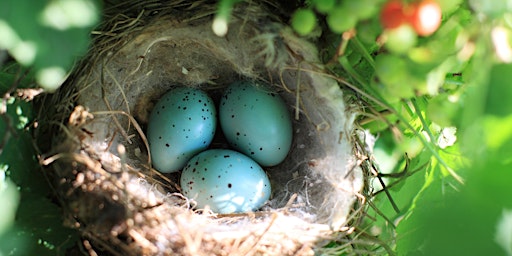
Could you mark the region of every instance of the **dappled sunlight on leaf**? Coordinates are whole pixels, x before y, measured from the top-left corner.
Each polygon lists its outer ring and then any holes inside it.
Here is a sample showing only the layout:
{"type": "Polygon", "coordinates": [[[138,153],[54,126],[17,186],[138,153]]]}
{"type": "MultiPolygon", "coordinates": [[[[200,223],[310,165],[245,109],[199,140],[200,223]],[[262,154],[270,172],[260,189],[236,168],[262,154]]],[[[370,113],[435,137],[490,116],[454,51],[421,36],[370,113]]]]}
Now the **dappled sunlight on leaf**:
{"type": "Polygon", "coordinates": [[[5,49],[19,63],[40,73],[37,81],[42,88],[52,92],[61,85],[65,77],[78,57],[86,53],[90,40],[90,31],[99,21],[100,16],[99,1],[95,0],[63,0],[47,1],[8,0],[0,2],[0,50],[5,49]]]}
{"type": "Polygon", "coordinates": [[[49,3],[41,13],[41,22],[45,25],[60,30],[64,30],[75,27],[80,28],[93,26],[99,20],[98,9],[90,0],[54,0],[49,3]]]}
{"type": "Polygon", "coordinates": [[[483,118],[482,123],[487,146],[492,150],[496,150],[500,148],[507,142],[512,139],[512,115],[510,115],[505,117],[487,116],[483,118]]]}
{"type": "Polygon", "coordinates": [[[498,221],[496,227],[495,241],[506,251],[508,255],[512,255],[512,210],[507,209],[503,209],[502,215],[498,221]]]}
{"type": "Polygon", "coordinates": [[[8,179],[5,179],[5,175],[2,179],[2,175],[4,175],[5,170],[0,170],[1,175],[0,176],[0,203],[2,211],[2,214],[0,214],[0,237],[7,230],[11,227],[14,222],[15,218],[16,211],[19,203],[19,196],[20,198],[19,192],[16,186],[13,182],[8,179]]]}
{"type": "Polygon", "coordinates": [[[42,69],[41,70],[37,72],[36,76],[37,80],[39,83],[41,85],[46,89],[51,92],[55,91],[64,81],[66,79],[67,75],[66,71],[61,67],[50,67],[42,69]]]}

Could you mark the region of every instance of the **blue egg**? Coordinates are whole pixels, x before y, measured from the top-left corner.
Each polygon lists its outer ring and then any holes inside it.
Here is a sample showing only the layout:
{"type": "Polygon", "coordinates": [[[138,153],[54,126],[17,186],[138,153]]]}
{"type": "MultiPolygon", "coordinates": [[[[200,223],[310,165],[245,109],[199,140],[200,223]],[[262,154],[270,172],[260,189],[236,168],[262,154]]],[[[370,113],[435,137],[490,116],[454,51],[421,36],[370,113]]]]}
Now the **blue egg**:
{"type": "Polygon", "coordinates": [[[209,146],[213,139],[216,127],[216,111],[215,106],[211,98],[205,92],[198,89],[184,87],[180,87],[171,90],[165,94],[156,104],[150,115],[147,133],[153,167],[159,171],[165,173],[175,172],[183,168],[189,159],[209,146]]]}
{"type": "Polygon", "coordinates": [[[232,84],[226,89],[221,100],[219,108],[219,118],[221,127],[226,138],[232,147],[250,157],[263,166],[273,166],[278,164],[285,159],[290,149],[292,141],[292,124],[289,112],[285,103],[281,97],[266,86],[247,81],[240,81],[232,84]]]}
{"type": "Polygon", "coordinates": [[[223,214],[248,212],[257,210],[269,199],[271,191],[270,183],[266,174],[260,166],[252,159],[236,151],[223,149],[212,149],[200,153],[192,158],[187,164],[183,170],[180,182],[183,194],[188,198],[193,199],[197,202],[197,207],[202,208],[209,206],[212,211],[223,214]]]}

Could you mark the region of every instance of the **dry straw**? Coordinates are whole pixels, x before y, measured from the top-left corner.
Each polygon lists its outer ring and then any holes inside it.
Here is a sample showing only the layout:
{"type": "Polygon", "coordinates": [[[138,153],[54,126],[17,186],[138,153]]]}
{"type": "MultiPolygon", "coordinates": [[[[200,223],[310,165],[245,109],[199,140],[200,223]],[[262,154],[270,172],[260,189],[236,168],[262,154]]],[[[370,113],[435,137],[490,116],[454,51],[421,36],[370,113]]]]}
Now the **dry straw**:
{"type": "Polygon", "coordinates": [[[272,11],[276,6],[248,1],[236,4],[226,37],[214,36],[211,27],[216,6],[196,1],[125,1],[121,4],[108,7],[105,13],[105,23],[93,33],[94,42],[89,54],[79,64],[64,86],[55,94],[46,96],[41,105],[40,126],[37,136],[42,155],[42,163],[48,167],[49,177],[65,210],[66,224],[80,230],[84,238],[84,248],[92,255],[97,251],[114,255],[311,255],[333,240],[344,241],[361,215],[364,203],[363,188],[366,181],[360,163],[365,160],[364,148],[355,137],[354,126],[355,113],[348,109],[338,82],[324,70],[318,58],[318,51],[313,44],[296,36],[272,11]],[[151,168],[144,131],[153,104],[165,92],[175,86],[188,86],[201,88],[216,97],[227,84],[240,79],[258,80],[269,84],[285,99],[294,118],[294,139],[292,149],[284,163],[266,170],[272,182],[273,193],[270,201],[257,213],[218,215],[206,209],[195,209],[194,201],[181,195],[177,175],[163,175],[151,168]]]}

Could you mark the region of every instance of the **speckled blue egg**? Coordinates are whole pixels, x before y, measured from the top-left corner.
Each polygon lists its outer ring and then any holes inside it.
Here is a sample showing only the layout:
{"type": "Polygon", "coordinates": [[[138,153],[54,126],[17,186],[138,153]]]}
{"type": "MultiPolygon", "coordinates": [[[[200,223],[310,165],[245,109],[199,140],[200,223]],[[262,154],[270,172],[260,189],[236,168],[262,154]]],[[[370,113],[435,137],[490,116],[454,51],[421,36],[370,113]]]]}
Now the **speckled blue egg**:
{"type": "Polygon", "coordinates": [[[178,87],[167,92],[156,104],[151,113],[148,125],[147,136],[151,153],[151,157],[154,168],[161,172],[166,173],[174,172],[183,168],[189,159],[209,146],[214,136],[216,127],[216,111],[214,103],[207,93],[198,89],[183,87],[178,87]]]}
{"type": "Polygon", "coordinates": [[[271,191],[270,183],[266,174],[260,166],[252,159],[236,151],[224,149],[212,149],[200,153],[192,158],[187,164],[182,173],[180,183],[183,193],[187,198],[194,199],[197,203],[197,208],[204,208],[208,205],[212,211],[223,214],[232,213],[240,213],[254,211],[258,209],[269,199],[271,191]]]}
{"type": "Polygon", "coordinates": [[[222,130],[227,140],[232,147],[250,157],[263,166],[273,166],[278,164],[284,160],[290,149],[292,141],[292,124],[289,112],[285,103],[281,97],[266,86],[247,81],[240,81],[232,84],[226,89],[222,97],[219,108],[219,119],[222,130]]]}

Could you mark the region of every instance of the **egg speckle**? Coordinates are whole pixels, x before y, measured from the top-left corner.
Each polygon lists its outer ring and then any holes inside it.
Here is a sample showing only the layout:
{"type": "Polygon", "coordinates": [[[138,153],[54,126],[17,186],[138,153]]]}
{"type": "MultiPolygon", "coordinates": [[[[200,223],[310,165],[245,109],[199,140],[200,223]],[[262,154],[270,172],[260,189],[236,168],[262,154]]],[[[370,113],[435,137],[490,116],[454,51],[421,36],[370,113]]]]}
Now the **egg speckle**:
{"type": "Polygon", "coordinates": [[[213,139],[216,127],[216,110],[212,99],[204,92],[198,89],[184,87],[180,87],[171,90],[165,94],[156,104],[150,116],[148,125],[147,136],[150,148],[152,162],[155,169],[164,173],[168,173],[177,171],[184,167],[184,166],[191,157],[207,148],[213,139]]]}
{"type": "Polygon", "coordinates": [[[263,166],[273,166],[278,164],[285,159],[290,149],[292,141],[292,122],[286,104],[280,96],[266,87],[249,81],[240,81],[232,84],[226,89],[222,97],[219,108],[219,118],[221,127],[226,138],[232,147],[241,152],[249,156],[263,166]]]}
{"type": "Polygon", "coordinates": [[[207,206],[213,211],[221,214],[248,212],[257,210],[269,199],[271,191],[270,182],[267,176],[261,167],[252,159],[238,152],[225,149],[212,149],[202,152],[192,158],[182,171],[180,183],[183,194],[188,198],[195,200],[198,208],[203,208],[207,206]]]}

